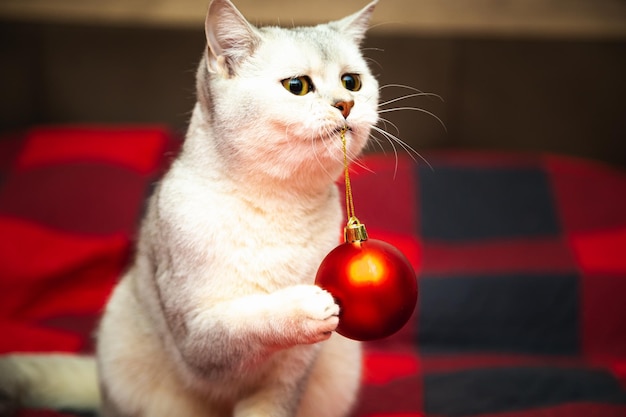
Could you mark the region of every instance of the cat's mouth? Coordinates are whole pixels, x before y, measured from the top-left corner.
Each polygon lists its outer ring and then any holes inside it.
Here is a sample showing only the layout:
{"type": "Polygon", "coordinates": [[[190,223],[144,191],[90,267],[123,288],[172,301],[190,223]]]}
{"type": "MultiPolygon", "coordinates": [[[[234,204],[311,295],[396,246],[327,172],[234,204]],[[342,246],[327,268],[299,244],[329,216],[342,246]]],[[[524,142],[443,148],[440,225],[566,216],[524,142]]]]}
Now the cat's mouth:
{"type": "Polygon", "coordinates": [[[352,128],[346,125],[338,127],[333,132],[340,135],[345,133],[346,132],[352,131],[352,128]]]}
{"type": "Polygon", "coordinates": [[[327,130],[319,138],[324,141],[334,141],[343,136],[348,132],[352,132],[352,128],[346,125],[342,125],[335,128],[331,128],[327,130]]]}

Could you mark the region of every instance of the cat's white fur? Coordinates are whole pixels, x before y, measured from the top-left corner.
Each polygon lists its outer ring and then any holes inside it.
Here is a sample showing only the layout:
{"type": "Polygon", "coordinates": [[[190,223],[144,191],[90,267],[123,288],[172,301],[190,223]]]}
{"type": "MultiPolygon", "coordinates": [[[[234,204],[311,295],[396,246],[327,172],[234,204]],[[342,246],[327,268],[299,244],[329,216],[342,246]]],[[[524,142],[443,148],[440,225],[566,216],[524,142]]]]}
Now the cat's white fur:
{"type": "MultiPolygon", "coordinates": [[[[141,228],[136,260],[115,289],[99,328],[97,356],[104,417],[216,416],[337,417],[346,415],[356,399],[360,377],[361,345],[332,332],[338,324],[338,308],[331,295],[312,284],[321,259],[338,243],[342,220],[340,200],[335,182],[344,167],[340,131],[346,125],[349,156],[359,155],[377,119],[378,86],[359,49],[376,2],[342,20],[313,27],[286,29],[275,27],[252,27],[228,0],[212,0],[206,20],[207,48],[197,74],[198,99],[181,153],[154,192],[141,228]],[[286,91],[280,80],[308,75],[315,89],[302,97],[286,91]],[[340,82],[343,74],[359,74],[363,83],[360,91],[348,91],[340,82]],[[346,118],[337,103],[353,102],[346,118]]],[[[19,359],[0,365],[18,370],[19,359]]],[[[91,387],[94,381],[77,381],[91,387]]]]}

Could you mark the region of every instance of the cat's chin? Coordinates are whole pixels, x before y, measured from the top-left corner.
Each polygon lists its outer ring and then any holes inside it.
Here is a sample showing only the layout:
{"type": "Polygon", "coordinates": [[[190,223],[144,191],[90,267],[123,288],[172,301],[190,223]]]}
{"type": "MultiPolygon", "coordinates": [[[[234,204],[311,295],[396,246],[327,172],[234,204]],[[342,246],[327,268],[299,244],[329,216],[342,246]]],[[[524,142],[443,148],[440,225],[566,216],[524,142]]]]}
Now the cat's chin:
{"type": "Polygon", "coordinates": [[[346,124],[335,128],[329,136],[329,139],[333,141],[337,141],[339,150],[343,147],[344,135],[345,137],[348,154],[351,155],[360,154],[360,153],[365,145],[362,135],[364,128],[363,126],[356,126],[356,128],[346,124]]]}
{"type": "Polygon", "coordinates": [[[329,129],[321,133],[313,140],[319,144],[323,144],[323,146],[333,159],[343,159],[343,148],[344,136],[349,150],[352,147],[351,144],[355,137],[352,127],[346,125],[342,125],[333,129],[329,129]]]}

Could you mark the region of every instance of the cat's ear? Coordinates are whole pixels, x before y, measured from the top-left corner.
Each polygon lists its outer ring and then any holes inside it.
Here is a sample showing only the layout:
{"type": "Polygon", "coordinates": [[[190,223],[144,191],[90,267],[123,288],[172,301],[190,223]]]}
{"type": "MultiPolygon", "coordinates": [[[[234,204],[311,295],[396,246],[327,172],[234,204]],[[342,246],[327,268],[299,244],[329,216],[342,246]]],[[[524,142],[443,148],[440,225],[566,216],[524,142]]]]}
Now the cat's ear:
{"type": "Polygon", "coordinates": [[[207,42],[207,64],[210,71],[223,73],[230,76],[235,74],[237,67],[243,59],[250,56],[260,41],[257,31],[229,0],[213,0],[209,7],[205,22],[205,31],[207,42]]]}
{"type": "Polygon", "coordinates": [[[331,23],[336,29],[353,39],[355,43],[360,44],[365,37],[366,32],[369,27],[370,21],[375,8],[379,0],[374,0],[358,12],[337,21],[331,23]]]}

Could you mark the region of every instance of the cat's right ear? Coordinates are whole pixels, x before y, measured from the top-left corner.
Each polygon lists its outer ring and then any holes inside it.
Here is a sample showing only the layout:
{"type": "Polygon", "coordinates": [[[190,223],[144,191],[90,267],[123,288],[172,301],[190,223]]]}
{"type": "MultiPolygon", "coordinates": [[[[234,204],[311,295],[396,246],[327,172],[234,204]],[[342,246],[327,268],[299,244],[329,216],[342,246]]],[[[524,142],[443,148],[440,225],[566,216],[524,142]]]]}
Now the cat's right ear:
{"type": "Polygon", "coordinates": [[[229,0],[213,0],[209,6],[205,22],[205,30],[207,42],[207,63],[209,71],[231,76],[235,74],[237,67],[245,57],[250,56],[260,41],[260,37],[256,30],[229,0]]]}
{"type": "Polygon", "coordinates": [[[379,0],[374,0],[358,12],[335,22],[331,22],[330,25],[334,26],[341,32],[349,36],[355,43],[359,44],[363,41],[366,32],[369,26],[370,20],[377,4],[379,0]]]}

